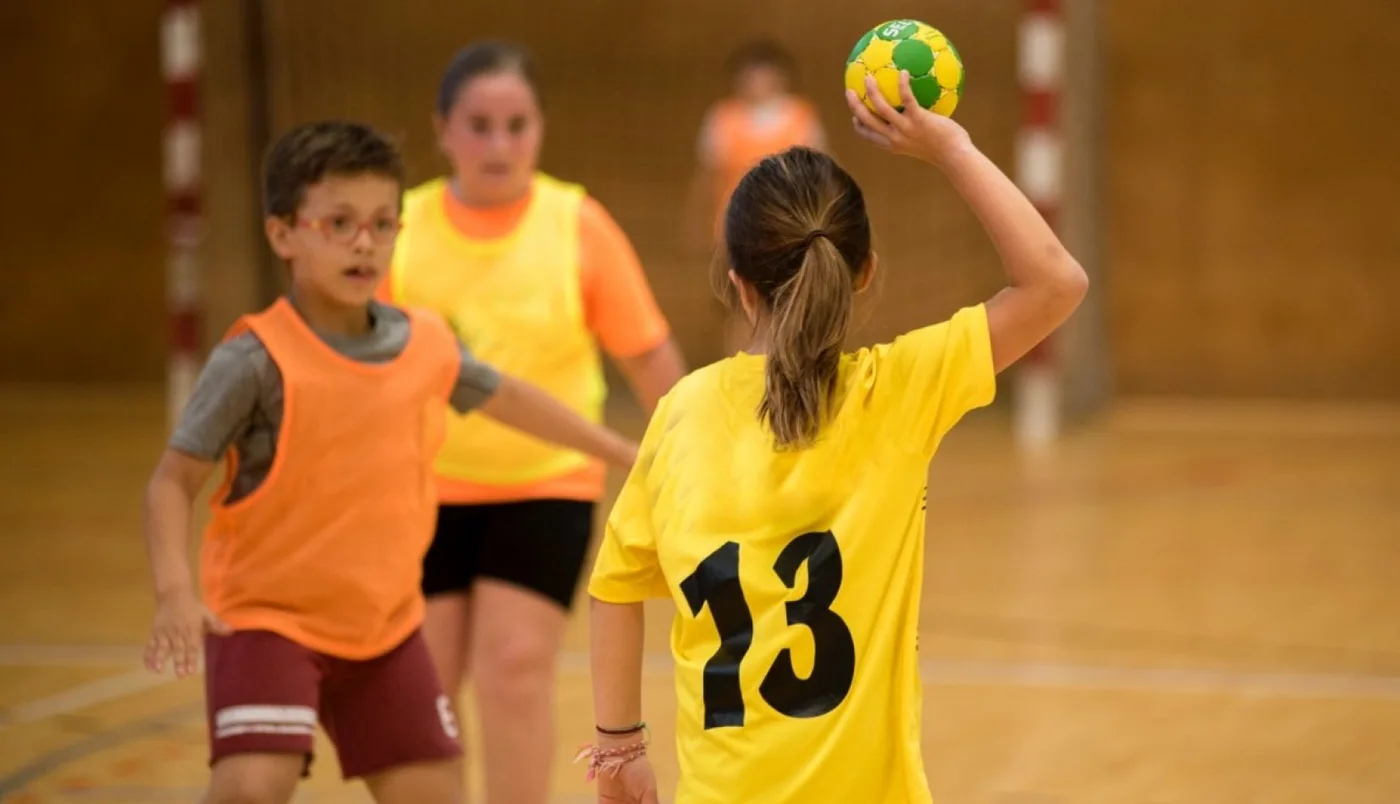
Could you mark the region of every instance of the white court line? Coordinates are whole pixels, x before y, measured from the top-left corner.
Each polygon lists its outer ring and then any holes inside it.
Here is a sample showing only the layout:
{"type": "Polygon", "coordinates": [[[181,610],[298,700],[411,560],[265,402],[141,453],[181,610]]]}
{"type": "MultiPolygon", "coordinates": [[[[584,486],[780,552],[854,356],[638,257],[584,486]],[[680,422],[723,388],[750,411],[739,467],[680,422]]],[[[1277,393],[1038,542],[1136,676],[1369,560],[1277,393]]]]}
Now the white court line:
{"type": "Polygon", "coordinates": [[[101,679],[74,687],[66,691],[20,704],[0,713],[0,729],[11,726],[38,721],[68,713],[127,696],[143,690],[170,683],[174,680],[170,675],[158,675],[143,669],[101,679]]]}
{"type": "MultiPolygon", "coordinates": [[[[1149,691],[1281,697],[1380,699],[1400,700],[1400,677],[1369,675],[1330,675],[1276,672],[1242,672],[1169,668],[1077,665],[1034,662],[987,662],[944,660],[925,660],[920,663],[920,678],[928,685],[939,686],[1066,687],[1110,691],[1149,691]]],[[[571,652],[562,655],[559,667],[564,673],[588,673],[589,661],[587,653],[571,652]]],[[[644,675],[651,677],[669,675],[673,665],[669,657],[652,654],[644,658],[644,675]]]]}
{"type": "MultiPolygon", "coordinates": [[[[1106,691],[1136,691],[1241,695],[1250,697],[1325,698],[1376,700],[1400,700],[1400,677],[1371,675],[1332,675],[1274,672],[1242,672],[1143,667],[1099,666],[1026,662],[993,662],[926,660],[919,665],[922,680],[932,686],[980,686],[1032,688],[1071,688],[1106,691]]],[[[0,715],[0,728],[62,715],[173,682],[171,674],[158,675],[139,669],[84,684],[63,692],[20,704],[0,715]]],[[[87,665],[94,664],[137,665],[139,651],[109,646],[0,646],[0,664],[15,666],[87,665]]],[[[560,656],[559,671],[571,675],[586,675],[589,667],[588,653],[573,651],[560,656]]],[[[650,654],[644,660],[644,675],[653,678],[667,677],[674,666],[669,656],[650,654]]]]}
{"type": "Polygon", "coordinates": [[[17,666],[21,667],[46,665],[73,666],[128,665],[141,661],[142,648],[134,646],[110,645],[105,646],[63,645],[0,645],[0,666],[17,666]]]}
{"type": "Polygon", "coordinates": [[[1400,700],[1400,677],[1357,674],[1331,675],[1279,672],[1242,672],[1172,668],[1073,665],[1066,664],[954,661],[921,661],[921,676],[925,683],[962,686],[1071,687],[1096,690],[1173,692],[1219,694],[1231,693],[1257,697],[1346,698],[1400,700]]]}

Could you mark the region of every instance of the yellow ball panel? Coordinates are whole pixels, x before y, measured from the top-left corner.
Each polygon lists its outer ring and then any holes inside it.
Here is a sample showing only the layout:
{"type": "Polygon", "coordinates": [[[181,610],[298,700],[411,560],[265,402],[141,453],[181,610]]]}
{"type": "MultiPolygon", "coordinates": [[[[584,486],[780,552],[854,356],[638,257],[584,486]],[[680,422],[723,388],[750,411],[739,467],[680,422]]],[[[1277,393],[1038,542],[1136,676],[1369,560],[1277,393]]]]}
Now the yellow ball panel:
{"type": "Polygon", "coordinates": [[[865,99],[866,95],[865,78],[868,72],[864,65],[858,61],[848,64],[845,74],[845,84],[846,88],[854,90],[860,98],[865,99]]]}
{"type": "Polygon", "coordinates": [[[858,61],[864,64],[868,71],[873,72],[883,67],[887,67],[893,64],[893,54],[897,42],[878,39],[873,39],[859,57],[858,61]]]}
{"type": "Polygon", "coordinates": [[[950,50],[938,54],[936,59],[933,72],[940,86],[946,89],[957,89],[963,77],[963,66],[950,50]]]}
{"type": "Polygon", "coordinates": [[[881,94],[891,106],[897,108],[901,106],[903,102],[900,96],[899,83],[900,72],[892,66],[875,71],[874,75],[881,94]]]}
{"type": "Polygon", "coordinates": [[[955,92],[944,92],[932,108],[933,112],[946,117],[952,116],[959,102],[959,95],[955,92]]]}
{"type": "Polygon", "coordinates": [[[945,36],[940,32],[932,28],[922,28],[914,37],[926,43],[936,54],[948,48],[948,42],[945,36]]]}

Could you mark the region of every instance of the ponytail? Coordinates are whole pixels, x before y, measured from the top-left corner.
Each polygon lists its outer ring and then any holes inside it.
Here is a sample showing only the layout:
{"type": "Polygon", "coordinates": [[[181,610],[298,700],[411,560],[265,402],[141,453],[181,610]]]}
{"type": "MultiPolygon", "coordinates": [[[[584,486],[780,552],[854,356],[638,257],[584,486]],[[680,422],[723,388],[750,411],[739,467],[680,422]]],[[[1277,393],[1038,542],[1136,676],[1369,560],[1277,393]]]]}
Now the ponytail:
{"type": "Polygon", "coordinates": [[[818,229],[803,245],[805,252],[800,266],[791,279],[777,289],[772,300],[772,314],[764,395],[757,414],[771,429],[778,449],[804,448],[812,445],[826,419],[835,391],[842,347],[852,315],[853,300],[852,269],[830,238],[818,229]]]}
{"type": "Polygon", "coordinates": [[[771,432],[776,450],[802,449],[813,445],[830,416],[835,397],[842,350],[853,316],[855,288],[861,269],[872,259],[872,235],[862,192],[854,179],[826,153],[800,146],[764,158],[744,176],[731,195],[725,215],[724,240],[731,276],[757,295],[760,309],[747,311],[763,321],[767,341],[764,394],[756,412],[760,423],[771,432]]]}

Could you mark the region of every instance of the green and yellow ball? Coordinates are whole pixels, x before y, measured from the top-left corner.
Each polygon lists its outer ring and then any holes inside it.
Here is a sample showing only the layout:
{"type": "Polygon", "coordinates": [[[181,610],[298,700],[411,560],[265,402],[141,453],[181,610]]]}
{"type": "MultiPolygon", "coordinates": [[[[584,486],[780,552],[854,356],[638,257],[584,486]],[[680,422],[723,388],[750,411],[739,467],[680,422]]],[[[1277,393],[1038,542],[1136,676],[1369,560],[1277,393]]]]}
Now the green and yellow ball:
{"type": "Polygon", "coordinates": [[[951,117],[963,93],[965,74],[961,57],[947,37],[935,28],[917,20],[904,19],[885,22],[869,31],[858,41],[848,57],[845,76],[845,86],[855,91],[868,107],[874,108],[865,85],[866,75],[873,76],[885,101],[901,112],[903,105],[899,89],[899,73],[906,70],[910,75],[912,92],[921,106],[938,114],[951,117]]]}

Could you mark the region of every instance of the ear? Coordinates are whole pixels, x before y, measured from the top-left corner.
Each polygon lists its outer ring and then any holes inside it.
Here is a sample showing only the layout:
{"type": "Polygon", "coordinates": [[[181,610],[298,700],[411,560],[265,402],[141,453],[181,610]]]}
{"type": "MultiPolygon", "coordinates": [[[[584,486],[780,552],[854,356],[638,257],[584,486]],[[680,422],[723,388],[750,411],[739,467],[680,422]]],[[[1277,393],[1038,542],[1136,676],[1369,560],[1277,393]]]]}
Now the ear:
{"type": "Polygon", "coordinates": [[[728,277],[735,289],[746,317],[752,323],[757,321],[760,303],[757,291],[747,282],[738,276],[731,268],[728,272],[728,277]]]}
{"type": "Polygon", "coordinates": [[[290,260],[295,250],[293,239],[294,227],[285,220],[275,216],[270,216],[265,219],[265,232],[272,249],[277,256],[284,260],[290,260]]]}
{"type": "Polygon", "coordinates": [[[431,117],[433,129],[435,135],[436,143],[440,151],[445,153],[447,149],[444,140],[447,130],[447,120],[438,112],[434,112],[431,117]]]}
{"type": "Polygon", "coordinates": [[[872,284],[876,275],[878,264],[878,255],[873,250],[866,261],[861,267],[856,281],[855,290],[855,294],[860,294],[866,291],[872,284]]]}

